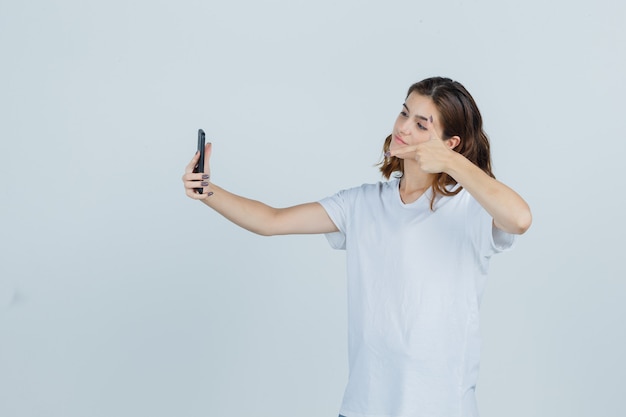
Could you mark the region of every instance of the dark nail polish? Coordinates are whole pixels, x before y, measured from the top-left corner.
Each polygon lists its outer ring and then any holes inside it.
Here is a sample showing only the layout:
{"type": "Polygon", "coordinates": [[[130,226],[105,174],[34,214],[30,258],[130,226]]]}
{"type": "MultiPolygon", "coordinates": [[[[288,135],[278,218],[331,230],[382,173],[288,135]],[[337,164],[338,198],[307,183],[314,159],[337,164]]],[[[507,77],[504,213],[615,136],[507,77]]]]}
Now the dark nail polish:
{"type": "Polygon", "coordinates": [[[210,192],[206,195],[209,196],[211,196],[215,193],[211,192],[210,192]]]}
{"type": "Polygon", "coordinates": [[[203,174],[202,177],[202,179],[208,179],[211,177],[207,174],[203,174]]]}
{"type": "Polygon", "coordinates": [[[433,117],[434,116],[430,115],[430,122],[433,123],[433,117]]]}
{"type": "Polygon", "coordinates": [[[390,151],[388,151],[384,153],[385,158],[386,157],[390,157],[391,153],[390,155],[390,151]]]}
{"type": "Polygon", "coordinates": [[[204,181],[200,183],[202,184],[200,185],[204,186],[208,186],[209,184],[209,182],[204,181]]]}

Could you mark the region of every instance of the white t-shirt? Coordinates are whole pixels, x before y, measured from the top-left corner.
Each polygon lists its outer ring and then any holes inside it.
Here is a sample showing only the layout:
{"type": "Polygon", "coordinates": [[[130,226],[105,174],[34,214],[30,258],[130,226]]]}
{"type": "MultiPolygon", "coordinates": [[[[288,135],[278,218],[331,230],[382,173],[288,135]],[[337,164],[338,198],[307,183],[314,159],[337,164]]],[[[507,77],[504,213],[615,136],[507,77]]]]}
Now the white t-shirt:
{"type": "Polygon", "coordinates": [[[438,197],[434,211],[430,210],[431,189],[411,204],[404,204],[400,199],[398,178],[387,182],[364,185],[343,191],[319,201],[340,231],[326,235],[332,248],[347,250],[349,378],[340,412],[347,417],[478,417],[474,393],[478,374],[480,350],[479,305],[486,281],[490,256],[513,246],[515,237],[494,227],[490,216],[465,189],[454,197],[438,197]]]}

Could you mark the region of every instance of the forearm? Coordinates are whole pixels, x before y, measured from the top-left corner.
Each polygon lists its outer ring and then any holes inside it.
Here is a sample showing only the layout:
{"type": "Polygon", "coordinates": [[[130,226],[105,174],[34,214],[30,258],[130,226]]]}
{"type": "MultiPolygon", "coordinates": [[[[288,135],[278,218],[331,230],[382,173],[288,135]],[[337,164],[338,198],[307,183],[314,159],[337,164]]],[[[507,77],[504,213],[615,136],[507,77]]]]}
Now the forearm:
{"type": "Polygon", "coordinates": [[[201,200],[208,206],[212,208],[229,220],[241,227],[258,234],[266,236],[273,235],[330,233],[338,230],[322,206],[316,202],[301,204],[284,208],[274,208],[260,202],[233,194],[211,183],[210,188],[212,193],[201,200]]]}
{"type": "Polygon", "coordinates": [[[455,152],[446,172],[470,193],[493,218],[495,226],[504,231],[515,234],[522,234],[530,227],[532,220],[530,208],[523,198],[512,189],[488,175],[466,158],[455,152]]]}
{"type": "Polygon", "coordinates": [[[254,233],[262,235],[270,235],[275,233],[272,230],[272,221],[278,210],[261,202],[236,195],[221,188],[211,182],[210,189],[214,194],[200,201],[213,209],[232,222],[241,227],[254,233]]]}

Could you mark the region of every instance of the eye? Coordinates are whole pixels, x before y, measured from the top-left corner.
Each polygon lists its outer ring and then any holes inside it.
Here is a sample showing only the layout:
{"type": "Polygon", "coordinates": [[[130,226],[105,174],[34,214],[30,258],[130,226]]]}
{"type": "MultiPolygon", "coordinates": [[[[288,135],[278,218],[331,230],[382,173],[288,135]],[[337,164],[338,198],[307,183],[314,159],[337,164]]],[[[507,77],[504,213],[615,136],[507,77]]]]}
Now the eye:
{"type": "Polygon", "coordinates": [[[417,125],[420,130],[427,130],[427,128],[419,122],[418,121],[417,125]]]}
{"type": "Polygon", "coordinates": [[[400,112],[400,115],[404,117],[408,117],[407,116],[406,110],[405,112],[404,110],[400,112]]]}

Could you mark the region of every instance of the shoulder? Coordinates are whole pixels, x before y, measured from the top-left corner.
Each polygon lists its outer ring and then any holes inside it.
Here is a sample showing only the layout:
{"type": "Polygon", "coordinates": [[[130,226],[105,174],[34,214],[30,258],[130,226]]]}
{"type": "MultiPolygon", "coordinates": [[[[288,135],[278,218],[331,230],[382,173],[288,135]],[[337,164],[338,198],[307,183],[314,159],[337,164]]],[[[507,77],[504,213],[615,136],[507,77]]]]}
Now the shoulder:
{"type": "Polygon", "coordinates": [[[388,181],[381,181],[374,183],[368,183],[355,187],[340,191],[341,192],[354,194],[377,195],[393,191],[395,186],[397,189],[398,179],[393,179],[388,181]]]}
{"type": "Polygon", "coordinates": [[[367,201],[367,204],[372,204],[376,201],[385,200],[391,197],[395,188],[397,191],[397,180],[393,180],[389,181],[382,181],[374,183],[367,183],[357,186],[339,191],[335,196],[349,203],[357,203],[367,201]]]}
{"type": "Polygon", "coordinates": [[[397,180],[390,181],[383,181],[375,183],[368,183],[350,188],[342,189],[333,195],[319,201],[326,207],[332,204],[347,207],[360,205],[361,203],[374,204],[375,201],[379,201],[385,199],[393,192],[395,183],[397,189],[397,180]]]}

